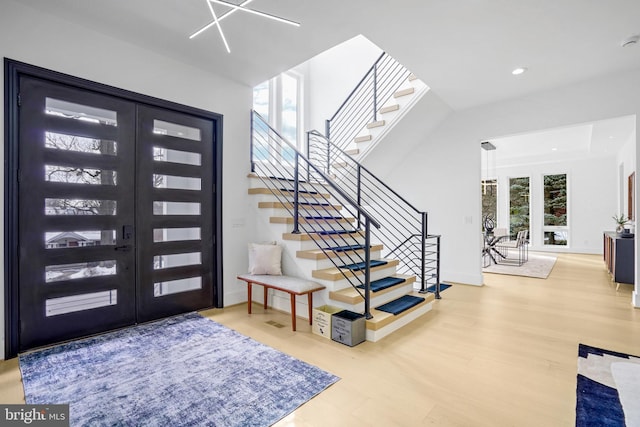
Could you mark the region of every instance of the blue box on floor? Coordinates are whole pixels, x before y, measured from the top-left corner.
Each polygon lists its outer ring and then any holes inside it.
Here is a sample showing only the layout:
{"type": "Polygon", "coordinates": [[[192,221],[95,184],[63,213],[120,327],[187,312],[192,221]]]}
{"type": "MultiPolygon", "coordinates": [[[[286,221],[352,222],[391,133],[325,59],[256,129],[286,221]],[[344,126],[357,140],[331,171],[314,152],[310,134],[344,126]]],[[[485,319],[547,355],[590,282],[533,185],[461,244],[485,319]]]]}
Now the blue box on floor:
{"type": "Polygon", "coordinates": [[[364,315],[346,310],[344,310],[332,315],[332,329],[331,338],[333,340],[352,347],[365,341],[366,336],[365,327],[365,319],[364,315]]]}

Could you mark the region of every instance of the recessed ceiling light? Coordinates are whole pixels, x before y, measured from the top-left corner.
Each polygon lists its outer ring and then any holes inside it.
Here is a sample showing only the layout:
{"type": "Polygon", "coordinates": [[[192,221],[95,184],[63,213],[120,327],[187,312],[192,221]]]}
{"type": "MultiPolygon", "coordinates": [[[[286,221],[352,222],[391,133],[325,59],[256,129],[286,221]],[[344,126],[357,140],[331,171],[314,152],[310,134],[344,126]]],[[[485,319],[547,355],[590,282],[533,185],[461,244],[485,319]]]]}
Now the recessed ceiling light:
{"type": "Polygon", "coordinates": [[[527,68],[525,67],[517,67],[519,68],[515,68],[512,72],[513,75],[518,75],[522,74],[527,71],[527,68]]]}
{"type": "Polygon", "coordinates": [[[550,150],[554,151],[558,151],[558,148],[555,147],[550,150]]]}

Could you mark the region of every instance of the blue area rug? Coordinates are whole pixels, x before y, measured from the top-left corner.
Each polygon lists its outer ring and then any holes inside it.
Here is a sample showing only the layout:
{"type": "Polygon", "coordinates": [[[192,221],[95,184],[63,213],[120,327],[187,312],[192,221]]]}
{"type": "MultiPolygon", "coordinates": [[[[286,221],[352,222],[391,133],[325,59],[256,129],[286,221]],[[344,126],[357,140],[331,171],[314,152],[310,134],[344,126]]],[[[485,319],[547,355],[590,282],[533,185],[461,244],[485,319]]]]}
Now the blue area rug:
{"type": "Polygon", "coordinates": [[[386,312],[396,315],[424,301],[425,298],[409,295],[405,295],[395,300],[375,308],[378,310],[386,312]]]}
{"type": "MultiPolygon", "coordinates": [[[[453,285],[442,283],[440,283],[440,291],[443,291],[447,289],[453,285]]],[[[436,289],[435,290],[435,285],[432,285],[426,288],[427,292],[434,293],[435,293],[436,289]]]]}
{"type": "Polygon", "coordinates": [[[19,359],[27,404],[41,404],[70,403],[71,426],[101,426],[124,425],[165,426],[270,426],[337,381],[338,377],[255,341],[196,313],[183,315],[21,355],[19,359]]]}
{"type": "MultiPolygon", "coordinates": [[[[387,277],[377,280],[371,282],[371,286],[370,287],[372,292],[377,292],[383,290],[401,283],[405,282],[405,279],[394,277],[387,277]]],[[[357,285],[358,288],[364,289],[364,285],[357,285]]]]}
{"type": "MultiPolygon", "coordinates": [[[[353,271],[357,271],[362,270],[366,268],[366,263],[364,262],[359,262],[357,263],[350,264],[346,265],[344,265],[340,268],[350,269],[349,270],[353,271]]],[[[370,263],[370,267],[374,267],[383,265],[387,264],[387,261],[379,260],[371,260],[370,263]]]]}
{"type": "Polygon", "coordinates": [[[608,427],[640,426],[640,362],[640,358],[622,353],[600,349],[579,343],[576,399],[576,427],[602,426],[608,427]]]}

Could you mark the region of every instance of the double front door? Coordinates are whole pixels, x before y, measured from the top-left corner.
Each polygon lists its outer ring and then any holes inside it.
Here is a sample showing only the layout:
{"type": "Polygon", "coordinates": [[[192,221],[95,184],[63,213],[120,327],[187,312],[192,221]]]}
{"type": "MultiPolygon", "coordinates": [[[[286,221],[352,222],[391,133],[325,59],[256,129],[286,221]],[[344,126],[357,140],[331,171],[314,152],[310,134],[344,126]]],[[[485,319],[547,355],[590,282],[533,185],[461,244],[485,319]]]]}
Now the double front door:
{"type": "Polygon", "coordinates": [[[214,305],[214,247],[215,243],[214,170],[215,120],[151,106],[112,96],[60,84],[30,76],[22,76],[19,83],[18,214],[18,264],[19,351],[214,305]]]}

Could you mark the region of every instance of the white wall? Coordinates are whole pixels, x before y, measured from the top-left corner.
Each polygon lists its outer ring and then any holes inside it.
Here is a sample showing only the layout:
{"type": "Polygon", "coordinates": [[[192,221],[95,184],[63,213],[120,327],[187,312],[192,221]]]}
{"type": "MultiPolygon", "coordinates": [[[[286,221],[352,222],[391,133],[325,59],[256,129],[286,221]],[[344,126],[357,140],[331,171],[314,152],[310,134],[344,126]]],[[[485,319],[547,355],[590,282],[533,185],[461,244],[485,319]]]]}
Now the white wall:
{"type": "MultiPolygon", "coordinates": [[[[247,217],[246,206],[248,198],[246,176],[249,170],[249,123],[252,93],[250,88],[216,76],[215,71],[209,72],[194,68],[72,23],[60,20],[13,1],[3,0],[0,13],[0,56],[9,58],[144,94],[223,114],[223,160],[223,232],[225,305],[246,301],[246,290],[235,279],[236,275],[247,270],[247,243],[254,230],[252,219],[247,217]]],[[[4,286],[0,286],[0,297],[0,357],[4,352],[4,286]]],[[[4,249],[0,249],[0,263],[4,266],[4,249]]],[[[4,121],[0,121],[0,135],[4,135],[4,121]]],[[[3,104],[0,104],[0,112],[4,118],[3,104]]],[[[0,175],[0,179],[4,180],[4,171],[0,175]]]]}
{"type": "MultiPolygon", "coordinates": [[[[623,116],[640,114],[640,70],[633,70],[515,99],[451,113],[434,131],[424,134],[417,133],[410,139],[394,141],[394,150],[388,150],[369,164],[370,168],[383,171],[382,177],[401,193],[416,201],[416,205],[429,211],[430,229],[434,233],[442,234],[442,276],[444,280],[478,285],[482,284],[481,264],[479,255],[481,207],[479,185],[481,174],[479,143],[496,135],[510,135],[623,116]]],[[[640,299],[637,291],[634,297],[635,305],[640,306],[640,299]]],[[[593,170],[594,175],[599,174],[607,164],[593,170]]],[[[637,149],[633,157],[640,155],[637,149]]],[[[636,256],[640,255],[636,247],[636,256]]]]}
{"type": "Polygon", "coordinates": [[[553,162],[498,168],[494,177],[498,179],[498,227],[509,228],[509,179],[517,177],[530,177],[530,250],[539,250],[553,252],[564,252],[602,254],[602,231],[616,229],[611,216],[616,213],[617,193],[617,176],[615,155],[604,158],[594,159],[584,159],[562,162],[553,162]],[[568,194],[568,204],[569,246],[543,246],[543,175],[567,174],[568,194]],[[593,170],[600,170],[599,174],[594,174],[593,170]]]}
{"type": "Polygon", "coordinates": [[[307,96],[306,105],[308,122],[304,125],[307,130],[317,130],[324,134],[325,120],[329,119],[336,111],[370,68],[378,57],[382,54],[382,50],[363,36],[357,36],[318,55],[306,62],[307,67],[305,79],[307,96]]]}
{"type": "MultiPolygon", "coordinates": [[[[623,146],[619,152],[616,159],[617,170],[616,173],[620,171],[622,175],[617,178],[617,183],[619,187],[618,196],[618,205],[620,208],[615,212],[618,214],[624,213],[626,217],[628,210],[628,177],[631,173],[636,172],[636,187],[638,182],[638,179],[636,169],[636,160],[635,156],[636,152],[636,130],[623,146]]],[[[637,218],[638,213],[637,209],[634,210],[636,218],[637,218]]],[[[638,223],[637,219],[633,221],[637,225],[638,223]]]]}

